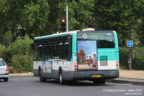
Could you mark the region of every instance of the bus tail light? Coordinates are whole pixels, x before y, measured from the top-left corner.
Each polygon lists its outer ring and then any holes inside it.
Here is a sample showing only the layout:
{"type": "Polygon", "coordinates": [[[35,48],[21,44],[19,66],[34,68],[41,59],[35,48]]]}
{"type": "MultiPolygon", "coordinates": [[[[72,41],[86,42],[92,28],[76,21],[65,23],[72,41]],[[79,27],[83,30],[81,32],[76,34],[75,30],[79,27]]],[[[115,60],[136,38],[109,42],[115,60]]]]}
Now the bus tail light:
{"type": "Polygon", "coordinates": [[[74,69],[76,72],[77,68],[77,63],[78,62],[74,61],[74,69]]]}
{"type": "Polygon", "coordinates": [[[74,65],[77,65],[77,63],[78,62],[74,61],[74,65]]]}
{"type": "Polygon", "coordinates": [[[116,66],[118,69],[119,65],[119,62],[117,60],[116,62],[116,66]]]}
{"type": "Polygon", "coordinates": [[[77,68],[77,65],[74,65],[75,68],[77,68]]]}

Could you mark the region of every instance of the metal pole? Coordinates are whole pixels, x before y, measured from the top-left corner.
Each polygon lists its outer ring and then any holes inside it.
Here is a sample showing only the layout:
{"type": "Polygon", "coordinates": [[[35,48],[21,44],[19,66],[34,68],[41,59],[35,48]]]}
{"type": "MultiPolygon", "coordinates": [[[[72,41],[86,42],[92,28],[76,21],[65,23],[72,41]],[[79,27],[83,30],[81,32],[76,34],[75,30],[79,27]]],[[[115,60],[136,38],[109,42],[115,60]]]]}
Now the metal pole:
{"type": "MultiPolygon", "coordinates": [[[[129,47],[129,54],[128,65],[128,69],[131,70],[132,68],[132,60],[131,55],[132,51],[131,53],[131,47],[129,47]]],[[[132,40],[131,34],[131,30],[130,29],[129,36],[129,41],[132,40]]],[[[129,13],[130,15],[131,4],[131,0],[129,2],[129,13]]]]}
{"type": "Polygon", "coordinates": [[[66,32],[70,31],[68,29],[69,26],[68,25],[68,0],[66,0],[66,32]]]}
{"type": "Polygon", "coordinates": [[[129,51],[129,70],[133,69],[132,68],[132,48],[130,46],[129,51]]]}
{"type": "MultiPolygon", "coordinates": [[[[133,69],[132,68],[132,58],[133,52],[132,51],[132,47],[129,47],[129,70],[133,69]]],[[[130,32],[129,36],[129,40],[132,40],[133,39],[132,34],[133,36],[133,31],[135,30],[131,29],[130,32]]]]}

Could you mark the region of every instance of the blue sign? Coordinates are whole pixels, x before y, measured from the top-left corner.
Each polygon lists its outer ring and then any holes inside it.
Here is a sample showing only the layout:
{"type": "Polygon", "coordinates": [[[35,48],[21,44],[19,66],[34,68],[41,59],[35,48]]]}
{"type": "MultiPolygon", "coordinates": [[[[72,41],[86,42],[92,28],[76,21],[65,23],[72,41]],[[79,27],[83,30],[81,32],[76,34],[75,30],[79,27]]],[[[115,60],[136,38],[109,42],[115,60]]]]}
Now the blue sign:
{"type": "Polygon", "coordinates": [[[133,41],[127,41],[127,47],[133,47],[133,41]]]}

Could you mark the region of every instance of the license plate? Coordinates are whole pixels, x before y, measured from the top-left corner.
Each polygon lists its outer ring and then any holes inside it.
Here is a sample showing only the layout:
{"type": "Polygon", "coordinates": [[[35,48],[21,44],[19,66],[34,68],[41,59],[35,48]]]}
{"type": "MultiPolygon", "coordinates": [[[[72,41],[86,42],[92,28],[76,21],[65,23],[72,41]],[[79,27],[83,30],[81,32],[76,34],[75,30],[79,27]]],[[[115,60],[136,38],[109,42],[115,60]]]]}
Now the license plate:
{"type": "Polygon", "coordinates": [[[101,78],[103,76],[101,75],[92,75],[93,78],[101,78]]]}

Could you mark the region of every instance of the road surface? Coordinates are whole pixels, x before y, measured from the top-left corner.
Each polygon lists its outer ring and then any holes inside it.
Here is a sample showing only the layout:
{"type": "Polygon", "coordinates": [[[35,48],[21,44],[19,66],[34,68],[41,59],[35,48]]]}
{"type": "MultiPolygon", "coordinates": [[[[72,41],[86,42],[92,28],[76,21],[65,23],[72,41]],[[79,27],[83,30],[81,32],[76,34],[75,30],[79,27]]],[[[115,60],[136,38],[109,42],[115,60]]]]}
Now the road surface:
{"type": "Polygon", "coordinates": [[[92,82],[86,81],[65,84],[64,85],[60,85],[58,81],[54,80],[48,80],[47,82],[43,82],[45,83],[39,81],[39,78],[35,77],[10,77],[9,80],[9,82],[3,82],[1,79],[0,84],[0,96],[144,96],[144,86],[138,85],[124,84],[116,83],[112,83],[108,82],[104,85],[93,85],[92,82]]]}

